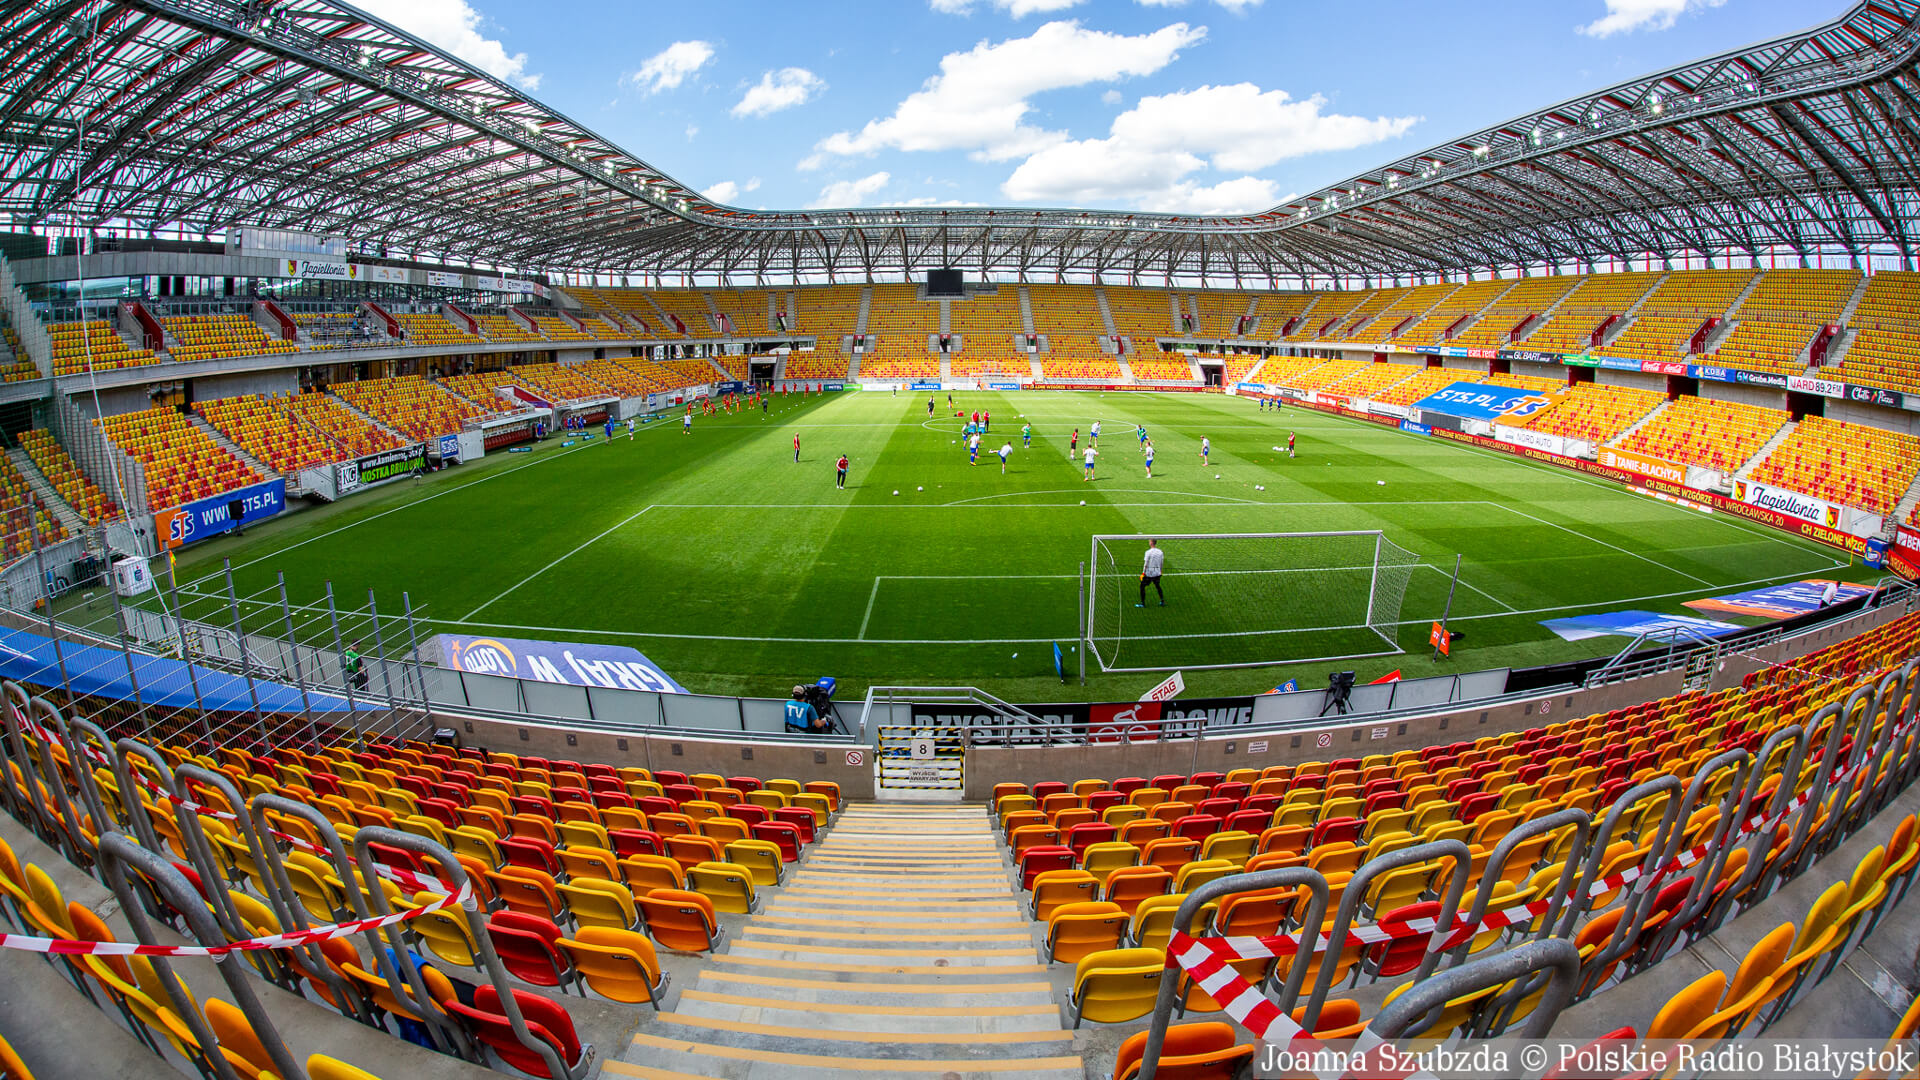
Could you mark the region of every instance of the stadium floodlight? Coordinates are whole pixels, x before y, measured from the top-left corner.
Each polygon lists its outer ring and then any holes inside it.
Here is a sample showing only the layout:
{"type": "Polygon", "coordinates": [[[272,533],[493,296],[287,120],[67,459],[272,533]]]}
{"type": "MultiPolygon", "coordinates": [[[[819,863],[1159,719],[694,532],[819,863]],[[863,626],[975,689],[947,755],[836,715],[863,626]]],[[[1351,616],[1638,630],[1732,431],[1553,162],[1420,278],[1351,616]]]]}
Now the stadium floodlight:
{"type": "Polygon", "coordinates": [[[1201,534],[1103,534],[1092,536],[1085,625],[1087,648],[1103,671],[1149,671],[1179,668],[1218,668],[1335,660],[1400,653],[1397,636],[1402,602],[1419,557],[1386,539],[1380,530],[1328,532],[1201,534]],[[1150,538],[1164,551],[1163,587],[1166,601],[1141,589],[1141,569],[1150,538]]]}

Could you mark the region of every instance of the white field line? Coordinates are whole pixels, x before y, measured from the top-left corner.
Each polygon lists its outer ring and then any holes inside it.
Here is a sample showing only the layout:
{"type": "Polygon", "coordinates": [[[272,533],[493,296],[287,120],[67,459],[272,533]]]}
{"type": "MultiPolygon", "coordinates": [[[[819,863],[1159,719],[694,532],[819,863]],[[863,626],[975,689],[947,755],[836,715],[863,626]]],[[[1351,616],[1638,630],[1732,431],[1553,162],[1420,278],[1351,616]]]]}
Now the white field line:
{"type": "Polygon", "coordinates": [[[463,616],[462,622],[469,620],[481,611],[507,596],[576,554],[649,512],[655,508],[651,505],[623,519],[619,522],[561,555],[463,616]]]}

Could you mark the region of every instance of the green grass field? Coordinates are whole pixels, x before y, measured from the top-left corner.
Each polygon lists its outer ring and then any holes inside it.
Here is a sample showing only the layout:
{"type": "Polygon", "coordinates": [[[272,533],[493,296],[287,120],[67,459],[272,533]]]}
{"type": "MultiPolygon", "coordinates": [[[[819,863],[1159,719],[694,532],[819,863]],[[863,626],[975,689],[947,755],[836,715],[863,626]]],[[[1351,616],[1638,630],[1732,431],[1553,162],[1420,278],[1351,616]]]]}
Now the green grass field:
{"type": "MultiPolygon", "coordinates": [[[[1252,401],[1216,395],[1070,392],[956,393],[955,404],[993,412],[992,446],[1016,444],[1006,475],[991,455],[969,467],[951,411],[927,418],[926,395],[849,392],[736,417],[644,425],[635,441],[547,442],[531,454],[507,454],[278,520],[184,552],[179,579],[188,592],[216,589],[223,559],[231,560],[241,595],[260,593],[283,571],[294,603],[313,602],[330,579],[343,604],[359,604],[373,588],[385,613],[398,612],[403,589],[435,630],[634,645],[694,691],[772,695],[826,673],[842,678],[844,698],[868,685],[979,685],[1010,700],[1133,698],[1160,675],[1102,673],[1090,661],[1088,686],[1062,685],[1052,673],[1051,642],[1073,646],[1078,572],[1094,533],[1376,530],[1421,557],[1402,606],[1398,656],[1189,672],[1189,695],[1259,692],[1290,676],[1319,687],[1332,666],[1355,666],[1364,681],[1398,667],[1413,675],[1543,663],[1618,651],[1626,639],[1561,642],[1538,619],[1626,608],[1684,612],[1680,601],[1774,581],[1818,576],[1873,577],[1843,555],[1722,515],[1706,516],[1551,467],[1310,411],[1260,412],[1252,401]],[[1440,614],[1456,552],[1465,556],[1453,625],[1467,634],[1451,661],[1429,662],[1426,628],[1440,614]],[[1067,431],[1098,419],[1106,436],[1095,482],[1066,453],[1067,431]],[[1132,425],[1146,424],[1159,450],[1155,477],[1144,477],[1132,425]],[[853,461],[847,491],[834,489],[832,461],[844,451],[853,461]],[[1292,430],[1300,437],[1297,459],[1274,451],[1292,430]],[[1022,421],[1036,429],[1031,450],[1018,447],[1022,421]],[[1197,458],[1202,435],[1212,440],[1212,466],[1197,458]]],[[[1288,642],[1293,657],[1356,650],[1337,634],[1288,642]]],[[[1172,589],[1169,626],[1190,626],[1202,599],[1172,589]]]]}

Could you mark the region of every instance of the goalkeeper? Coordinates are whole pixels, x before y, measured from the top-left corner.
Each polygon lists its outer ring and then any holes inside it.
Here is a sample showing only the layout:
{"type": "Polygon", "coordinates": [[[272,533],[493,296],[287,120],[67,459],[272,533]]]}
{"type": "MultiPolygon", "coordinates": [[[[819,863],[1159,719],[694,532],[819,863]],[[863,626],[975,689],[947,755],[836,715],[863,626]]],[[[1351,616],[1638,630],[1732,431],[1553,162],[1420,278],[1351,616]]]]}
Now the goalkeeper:
{"type": "Polygon", "coordinates": [[[1146,589],[1150,583],[1158,596],[1160,606],[1167,606],[1161,584],[1164,553],[1157,546],[1157,541],[1151,539],[1144,555],[1143,568],[1140,580],[1140,601],[1135,607],[1145,607],[1146,589]]]}

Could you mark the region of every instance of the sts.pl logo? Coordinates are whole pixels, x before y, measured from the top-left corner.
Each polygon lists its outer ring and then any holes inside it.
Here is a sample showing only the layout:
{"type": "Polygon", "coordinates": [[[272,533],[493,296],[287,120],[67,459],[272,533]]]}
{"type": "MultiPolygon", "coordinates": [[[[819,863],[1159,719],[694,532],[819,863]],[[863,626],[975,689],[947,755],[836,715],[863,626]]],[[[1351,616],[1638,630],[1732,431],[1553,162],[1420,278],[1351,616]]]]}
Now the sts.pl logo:
{"type": "Polygon", "coordinates": [[[193,515],[185,509],[176,510],[167,518],[165,528],[166,542],[169,547],[182,545],[191,539],[194,531],[193,515]]]}

